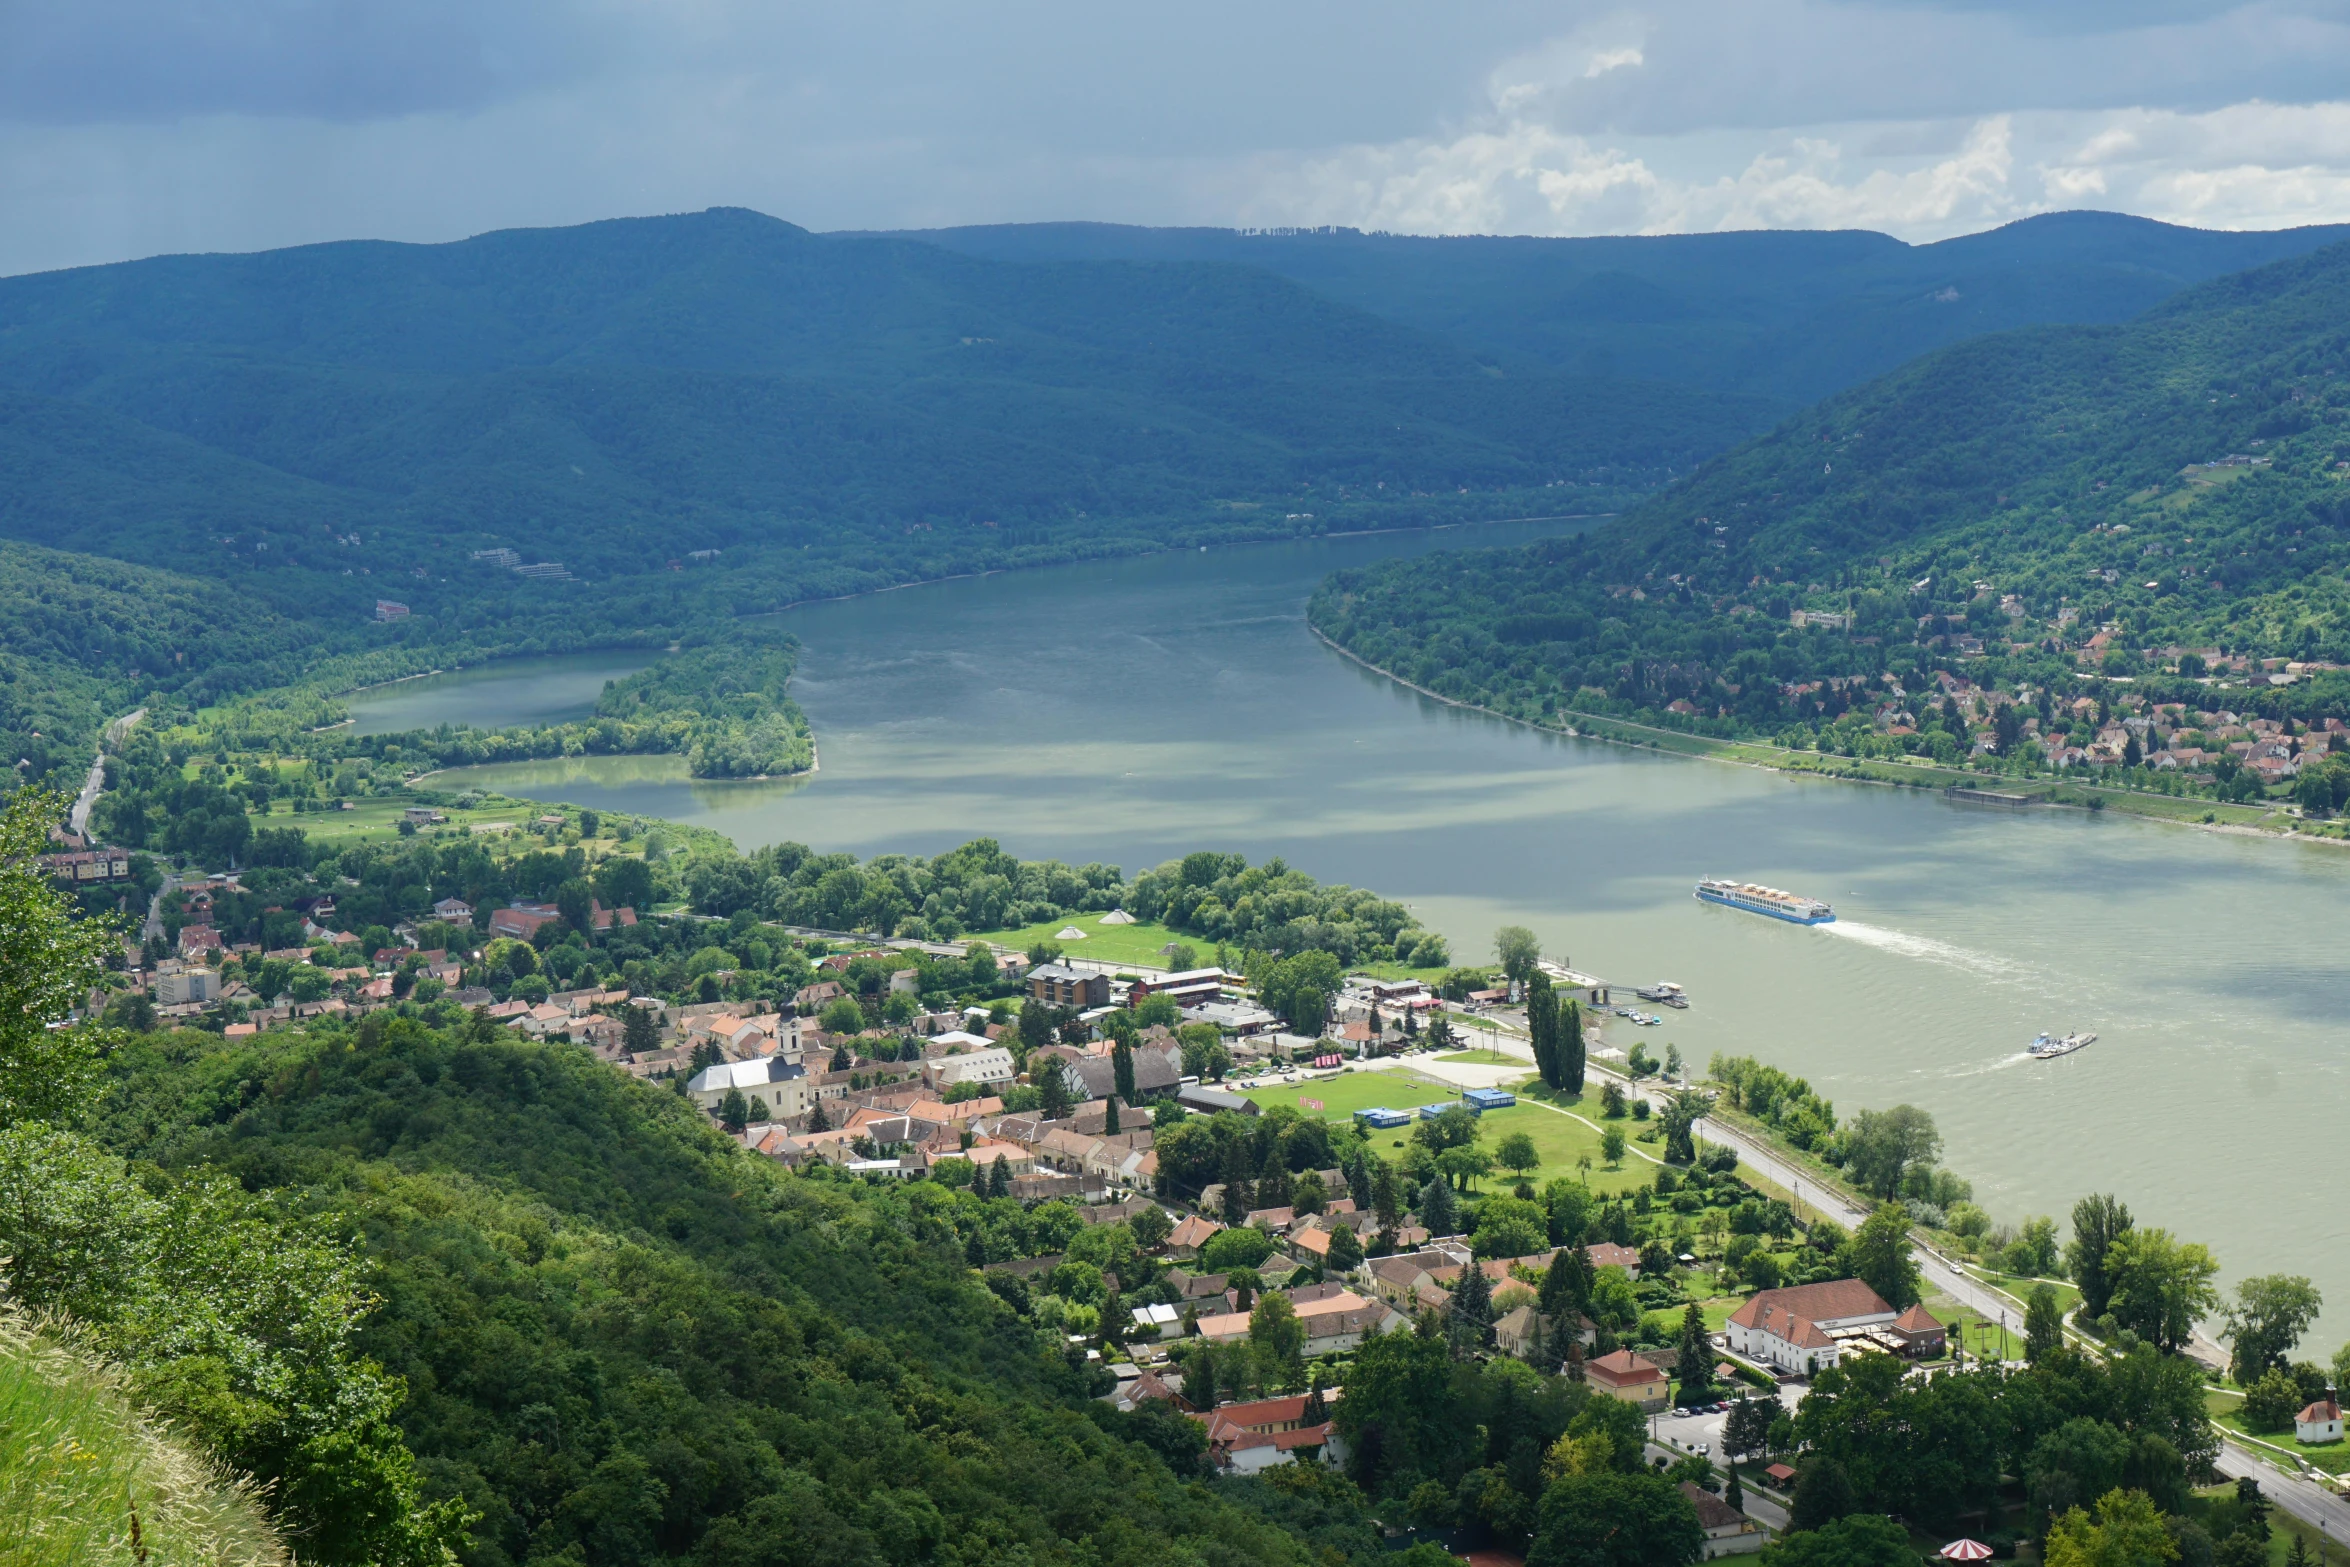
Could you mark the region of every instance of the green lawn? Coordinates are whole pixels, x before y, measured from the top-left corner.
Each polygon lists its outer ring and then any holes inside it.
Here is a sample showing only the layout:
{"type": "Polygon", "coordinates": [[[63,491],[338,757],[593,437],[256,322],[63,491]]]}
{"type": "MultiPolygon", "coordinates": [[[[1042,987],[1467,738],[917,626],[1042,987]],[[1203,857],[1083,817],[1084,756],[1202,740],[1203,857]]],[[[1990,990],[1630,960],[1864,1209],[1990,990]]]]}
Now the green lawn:
{"type": "Polygon", "coordinates": [[[1983,1282],[2002,1291],[2019,1302],[2028,1302],[2031,1292],[2042,1283],[2055,1290],[2060,1310],[2068,1314],[2080,1303],[2079,1291],[2067,1282],[2006,1274],[1978,1264],[1962,1263],[1963,1270],[1983,1282]]]}
{"type": "Polygon", "coordinates": [[[1476,1048],[1456,1051],[1440,1055],[1433,1059],[1448,1062],[1514,1067],[1524,1070],[1531,1070],[1523,1059],[1490,1049],[1476,1048]]]}
{"type": "Polygon", "coordinates": [[[2206,1404],[2215,1422],[2239,1434],[2298,1455],[2313,1466],[2332,1474],[2350,1473],[2350,1441],[2318,1445],[2303,1444],[2296,1439],[2290,1426],[2280,1431],[2254,1432],[2239,1417],[2242,1395],[2214,1388],[2206,1393],[2206,1404]]]}
{"type": "MultiPolygon", "coordinates": [[[[417,802],[399,797],[364,797],[351,800],[351,809],[297,814],[281,809],[252,817],[256,827],[299,827],[313,842],[341,844],[395,838],[405,810],[417,802]]],[[[444,825],[419,829],[424,838],[454,838],[465,835],[474,824],[509,823],[519,829],[538,815],[551,813],[558,808],[535,802],[493,797],[477,809],[439,808],[449,821],[444,825]]]]}
{"type": "Polygon", "coordinates": [[[1105,962],[1138,964],[1160,969],[1168,960],[1159,950],[1171,942],[1193,946],[1200,967],[1215,963],[1215,944],[1150,921],[1127,925],[1101,925],[1101,913],[1084,913],[1016,929],[969,933],[1006,947],[1025,951],[1041,940],[1060,947],[1071,955],[1105,962]],[[1068,927],[1087,933],[1084,940],[1060,941],[1058,933],[1068,927]]]}
{"type": "MultiPolygon", "coordinates": [[[[1538,1187],[1556,1178],[1583,1179],[1576,1161],[1584,1152],[1590,1155],[1589,1185],[1597,1193],[1627,1191],[1653,1183],[1655,1165],[1628,1152],[1621,1170],[1608,1170],[1601,1155],[1601,1134],[1595,1127],[1546,1107],[1524,1102],[1483,1114],[1480,1145],[1489,1152],[1509,1133],[1524,1131],[1543,1161],[1530,1178],[1538,1187]]],[[[1350,1118],[1355,1110],[1383,1106],[1405,1111],[1459,1097],[1454,1087],[1397,1071],[1349,1073],[1307,1085],[1259,1089],[1229,1084],[1262,1106],[1288,1104],[1335,1121],[1350,1118]],[[1304,1107],[1300,1101],[1311,1099],[1322,1107],[1318,1110],[1304,1107]]],[[[1410,1140],[1408,1127],[1374,1133],[1391,1158],[1410,1140]]],[[[1508,1172],[1498,1171],[1484,1183],[1484,1190],[1504,1189],[1513,1182],[1508,1172]]],[[[1629,1140],[1639,1124],[1628,1119],[1619,1122],[1629,1140]]]]}

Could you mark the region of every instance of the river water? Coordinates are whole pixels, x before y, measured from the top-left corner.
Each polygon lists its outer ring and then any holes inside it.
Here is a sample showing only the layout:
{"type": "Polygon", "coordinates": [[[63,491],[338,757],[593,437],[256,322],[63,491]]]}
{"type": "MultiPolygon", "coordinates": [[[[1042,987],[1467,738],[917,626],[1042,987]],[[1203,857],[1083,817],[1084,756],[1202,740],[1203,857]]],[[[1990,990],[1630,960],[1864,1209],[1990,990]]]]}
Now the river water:
{"type": "MultiPolygon", "coordinates": [[[[1844,1111],[1914,1101],[1937,1117],[1952,1165],[2000,1220],[2066,1211],[2084,1192],[2117,1191],[2141,1218],[2211,1244],[2230,1279],[2271,1270],[2310,1274],[2332,1307],[2309,1347],[2324,1357],[2350,1328],[2350,1226],[2326,1188],[2350,1100],[2350,988],[2343,975],[2350,855],[2071,811],[1992,813],[1916,793],[1807,780],[1539,734],[1418,697],[1329,653],[1303,627],[1302,603],[1323,573],[1342,565],[1468,543],[1514,542],[1550,528],[1513,524],[1474,531],[1265,546],[1007,574],[801,608],[783,617],[807,646],[797,690],[819,738],[821,772],[783,785],[692,783],[674,758],[520,764],[467,770],[440,779],[697,822],[749,846],[792,837],[826,850],[933,852],[988,834],[1019,855],[1145,867],[1197,847],[1239,850],[1404,899],[1465,958],[1486,958],[1496,925],[1526,923],[1553,954],[1620,984],[1676,979],[1694,1002],[1658,1029],[1612,1028],[1614,1043],[1753,1054],[1810,1077],[1844,1111]],[[1835,902],[1838,924],[1805,929],[1693,901],[1691,883],[1710,874],[1760,880],[1835,902]],[[2042,1030],[2095,1030],[2098,1044],[2059,1062],[2031,1063],[2020,1046],[2042,1030]]],[[[430,721],[526,708],[556,677],[545,670],[452,683],[430,721]]],[[[432,707],[403,691],[411,723],[432,707]]]]}

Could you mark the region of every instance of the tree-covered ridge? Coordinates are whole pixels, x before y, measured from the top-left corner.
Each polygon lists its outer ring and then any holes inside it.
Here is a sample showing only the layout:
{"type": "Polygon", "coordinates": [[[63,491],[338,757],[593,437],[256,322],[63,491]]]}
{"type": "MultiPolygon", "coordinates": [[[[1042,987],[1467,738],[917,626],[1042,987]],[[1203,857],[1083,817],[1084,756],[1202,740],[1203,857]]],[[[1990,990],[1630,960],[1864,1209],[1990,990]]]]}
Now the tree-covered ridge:
{"type": "Polygon", "coordinates": [[[938,1184],[894,1189],[797,1179],[725,1142],[686,1101],[562,1046],[455,1037],[399,1021],[349,1038],[277,1034],[231,1051],[161,1036],[118,1064],[110,1122],[120,1144],[173,1169],[227,1168],[247,1185],[361,1234],[379,1303],[360,1343],[410,1390],[399,1421],[434,1490],[481,1513],[462,1555],[472,1565],[571,1559],[605,1567],[670,1559],[722,1564],[1309,1562],[1305,1543],[1177,1476],[1138,1420],[1093,1401],[1095,1371],[1015,1313],[967,1269],[956,1210],[977,1200],[938,1184]]]}
{"type": "Polygon", "coordinates": [[[1567,508],[1543,487],[1569,481],[1606,504],[1688,465],[1767,417],[1759,400],[1643,385],[1496,378],[1477,356],[1261,271],[1224,263],[1009,265],[901,240],[826,238],[745,211],[481,235],[453,245],[328,244],[246,256],[173,257],[0,281],[0,445],[14,482],[1,528],[16,537],[217,574],[302,613],[364,618],[377,595],[401,599],[443,634],[564,609],[635,625],[682,587],[665,568],[691,561],[694,594],[756,608],[961,572],[1187,543],[1567,508]],[[568,567],[581,583],[526,581],[473,552],[502,547],[568,567]]]}
{"type": "Polygon", "coordinates": [[[1006,224],[923,231],[908,235],[970,254],[1011,261],[1140,260],[1227,261],[1271,270],[1336,299],[1491,356],[1499,365],[1763,395],[1789,408],[1842,390],[1962,338],[2046,322],[2102,323],[2126,320],[2192,283],[2313,250],[2346,236],[2339,226],[2250,233],[2196,230],[2110,212],[2041,213],[1979,234],[1914,246],[1870,231],[1765,230],[1710,234],[1576,237],[1368,234],[1345,228],[1257,231],[1083,223],[1006,224]]]}
{"type": "Polygon", "coordinates": [[[0,541],[0,741],[10,765],[25,761],[32,776],[86,766],[101,725],[128,710],[137,696],[159,692],[192,704],[269,679],[292,679],[304,639],[298,627],[216,583],[108,559],[0,541]]]}
{"type": "Polygon", "coordinates": [[[2350,247],[2338,247],[2193,289],[2126,327],[2029,330],[1962,344],[1812,410],[1722,459],[1606,530],[1535,546],[1336,574],[1315,598],[1313,622],[1342,647],[1433,689],[1534,717],[1566,706],[1659,715],[1672,703],[1723,732],[1774,733],[1797,721],[1821,726],[1889,677],[1911,693],[1936,668],[1995,684],[2067,685],[2085,670],[2142,674],[2238,657],[2350,662],[2343,568],[2350,560],[2350,340],[2350,247]]]}

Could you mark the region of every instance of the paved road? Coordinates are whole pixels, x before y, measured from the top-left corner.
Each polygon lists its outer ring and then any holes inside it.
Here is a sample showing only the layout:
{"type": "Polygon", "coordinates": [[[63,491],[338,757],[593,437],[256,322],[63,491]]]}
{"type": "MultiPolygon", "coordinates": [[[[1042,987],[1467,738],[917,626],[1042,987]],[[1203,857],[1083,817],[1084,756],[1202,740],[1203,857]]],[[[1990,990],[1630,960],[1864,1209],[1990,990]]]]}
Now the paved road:
{"type": "Polygon", "coordinates": [[[2249,1474],[2258,1480],[2264,1493],[2277,1505],[2307,1523],[2319,1526],[2331,1540],[2350,1543],[2350,1502],[2326,1487],[2305,1479],[2286,1475],[2264,1460],[2232,1445],[2223,1447],[2216,1463],[2220,1473],[2233,1480],[2249,1474]]]}
{"type": "Polygon", "coordinates": [[[103,786],[105,745],[118,742],[144,714],[146,709],[142,708],[111,721],[107,727],[84,784],[72,808],[69,818],[71,829],[76,835],[86,835],[89,814],[103,786]]]}

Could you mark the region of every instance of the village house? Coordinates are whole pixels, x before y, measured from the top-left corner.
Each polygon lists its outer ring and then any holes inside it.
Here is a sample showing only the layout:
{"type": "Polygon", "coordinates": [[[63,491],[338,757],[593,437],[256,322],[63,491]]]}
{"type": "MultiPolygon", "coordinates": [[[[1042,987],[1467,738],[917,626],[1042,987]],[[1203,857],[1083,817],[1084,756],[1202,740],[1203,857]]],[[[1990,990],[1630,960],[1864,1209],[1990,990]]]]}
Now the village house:
{"type": "Polygon", "coordinates": [[[1899,1315],[1862,1280],[1848,1279],[1756,1293],[1729,1318],[1725,1334],[1730,1349],[1749,1359],[1803,1376],[1838,1364],[1844,1339],[1893,1325],[1899,1315]]]}
{"type": "Polygon", "coordinates": [[[2295,1434],[2298,1441],[2306,1444],[2327,1443],[2341,1440],[2344,1434],[2343,1417],[2340,1406],[2330,1398],[2311,1403],[2298,1412],[2295,1418],[2295,1434]]]}
{"type": "Polygon", "coordinates": [[[1309,1424],[1305,1417],[1311,1394],[1222,1405],[1202,1415],[1194,1415],[1207,1429],[1209,1457],[1222,1469],[1241,1475],[1256,1474],[1278,1465],[1297,1461],[1300,1455],[1318,1455],[1323,1462],[1335,1465],[1344,1462],[1345,1447],[1327,1419],[1327,1405],[1337,1400],[1337,1392],[1325,1393],[1324,1419],[1309,1424]]]}
{"type": "MultiPolygon", "coordinates": [[[[1319,1299],[1304,1299],[1306,1290],[1291,1294],[1292,1303],[1305,1333],[1304,1353],[1308,1358],[1353,1349],[1370,1329],[1405,1325],[1385,1302],[1365,1298],[1342,1288],[1319,1299]]],[[[1199,1318],[1199,1335],[1210,1343],[1229,1343],[1247,1339],[1251,1320],[1249,1312],[1233,1311],[1199,1318]]]]}
{"type": "Polygon", "coordinates": [[[1636,1406],[1646,1413],[1658,1412],[1669,1405],[1669,1385],[1664,1371],[1650,1360],[1627,1349],[1620,1349],[1588,1361],[1584,1366],[1586,1381],[1595,1390],[1636,1406]]]}
{"type": "Polygon", "coordinates": [[[1727,1555],[1760,1552],[1769,1537],[1763,1528],[1717,1495],[1692,1482],[1682,1481],[1679,1487],[1695,1510],[1704,1536],[1701,1559],[1710,1561],[1727,1555]]]}
{"type": "Polygon", "coordinates": [[[1171,1258],[1188,1259],[1196,1257],[1209,1240],[1224,1227],[1202,1217],[1191,1214],[1177,1223],[1165,1242],[1165,1251],[1171,1258]]]}

